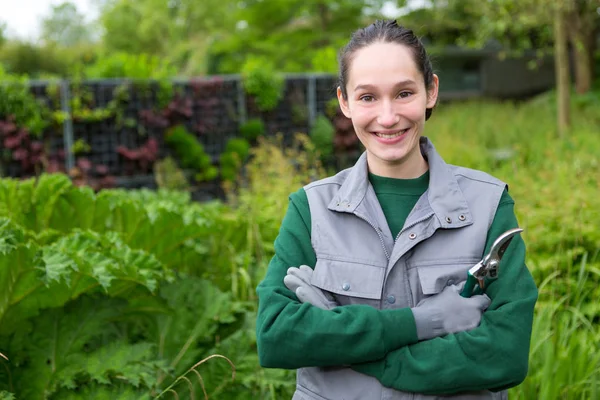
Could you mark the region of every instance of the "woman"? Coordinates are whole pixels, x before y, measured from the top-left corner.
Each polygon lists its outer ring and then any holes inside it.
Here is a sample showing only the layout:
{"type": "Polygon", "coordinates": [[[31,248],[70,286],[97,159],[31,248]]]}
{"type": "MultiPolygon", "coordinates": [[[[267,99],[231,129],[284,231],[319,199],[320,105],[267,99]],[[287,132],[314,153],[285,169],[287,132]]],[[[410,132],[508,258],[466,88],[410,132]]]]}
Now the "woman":
{"type": "Polygon", "coordinates": [[[463,298],[458,294],[470,267],[480,261],[500,234],[517,226],[513,202],[504,183],[486,173],[446,164],[422,132],[437,100],[439,83],[421,41],[409,30],[397,25],[395,21],[379,21],[355,33],[340,55],[340,78],[337,95],[342,112],[352,121],[355,131],[366,150],[353,167],[309,185],[293,193],[275,245],[276,253],[258,290],[257,336],[259,357],[263,367],[298,369],[294,400],[430,399],[445,396],[466,399],[506,399],[506,389],[522,383],[527,373],[533,313],[538,291],[525,263],[525,245],[517,235],[504,254],[498,279],[486,286],[486,295],[463,298]]]}

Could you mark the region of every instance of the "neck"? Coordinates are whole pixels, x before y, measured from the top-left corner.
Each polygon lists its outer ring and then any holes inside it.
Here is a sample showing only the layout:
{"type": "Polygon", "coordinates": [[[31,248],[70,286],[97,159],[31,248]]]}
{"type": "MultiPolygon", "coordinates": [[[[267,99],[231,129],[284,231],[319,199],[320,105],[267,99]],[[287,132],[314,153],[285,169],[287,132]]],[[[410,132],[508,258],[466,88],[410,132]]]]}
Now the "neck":
{"type": "Polygon", "coordinates": [[[376,158],[371,154],[367,152],[367,161],[369,170],[372,174],[384,177],[399,179],[413,179],[422,176],[428,169],[428,163],[423,157],[418,147],[414,152],[403,159],[392,162],[380,159],[373,163],[373,158],[376,158]]]}

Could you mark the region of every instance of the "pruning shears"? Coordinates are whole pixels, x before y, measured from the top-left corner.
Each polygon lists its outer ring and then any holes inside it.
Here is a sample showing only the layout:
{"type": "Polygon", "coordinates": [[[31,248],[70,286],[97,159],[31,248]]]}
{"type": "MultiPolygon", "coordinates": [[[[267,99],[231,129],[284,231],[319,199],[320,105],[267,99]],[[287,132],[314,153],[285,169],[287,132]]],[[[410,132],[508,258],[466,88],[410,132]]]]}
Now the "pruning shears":
{"type": "Polygon", "coordinates": [[[488,254],[486,254],[482,260],[469,269],[467,280],[460,294],[463,297],[470,297],[474,294],[483,293],[485,288],[486,280],[493,280],[498,278],[499,265],[504,253],[515,235],[519,234],[524,229],[516,228],[507,231],[500,235],[493,243],[488,254]]]}

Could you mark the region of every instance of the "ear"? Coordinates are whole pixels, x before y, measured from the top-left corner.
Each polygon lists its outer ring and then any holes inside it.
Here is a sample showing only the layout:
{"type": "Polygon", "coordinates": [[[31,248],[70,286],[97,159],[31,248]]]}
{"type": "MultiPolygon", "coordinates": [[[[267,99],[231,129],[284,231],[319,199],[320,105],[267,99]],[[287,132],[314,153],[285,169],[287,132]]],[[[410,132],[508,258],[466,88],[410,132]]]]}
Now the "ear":
{"type": "Polygon", "coordinates": [[[347,118],[351,118],[351,115],[348,102],[343,96],[341,88],[338,85],[337,92],[337,96],[340,107],[343,113],[347,118]]]}
{"type": "Polygon", "coordinates": [[[427,108],[433,108],[435,105],[437,101],[439,90],[439,79],[437,75],[433,73],[433,80],[432,84],[431,89],[428,90],[427,108]]]}

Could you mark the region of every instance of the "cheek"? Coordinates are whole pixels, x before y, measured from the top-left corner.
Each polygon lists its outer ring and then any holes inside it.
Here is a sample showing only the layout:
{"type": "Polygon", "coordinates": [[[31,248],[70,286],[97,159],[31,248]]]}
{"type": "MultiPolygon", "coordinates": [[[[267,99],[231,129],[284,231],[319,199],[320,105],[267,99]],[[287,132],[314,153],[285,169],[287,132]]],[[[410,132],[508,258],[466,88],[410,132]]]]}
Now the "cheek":
{"type": "Polygon", "coordinates": [[[362,128],[370,122],[374,118],[374,114],[373,109],[364,107],[355,107],[351,109],[352,122],[354,126],[362,128]]]}
{"type": "Polygon", "coordinates": [[[424,121],[425,119],[426,106],[426,102],[416,101],[406,105],[403,112],[404,116],[409,119],[416,122],[424,121]]]}

